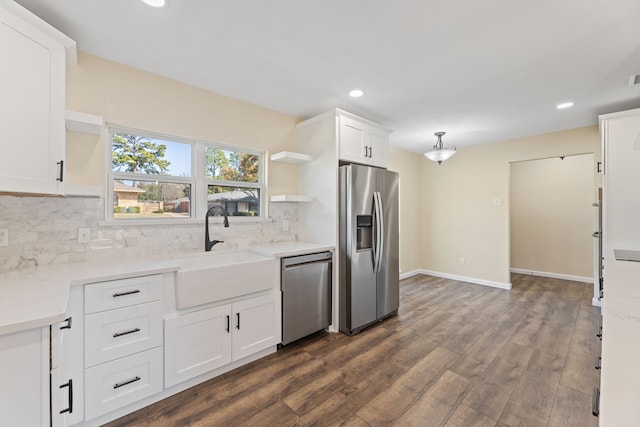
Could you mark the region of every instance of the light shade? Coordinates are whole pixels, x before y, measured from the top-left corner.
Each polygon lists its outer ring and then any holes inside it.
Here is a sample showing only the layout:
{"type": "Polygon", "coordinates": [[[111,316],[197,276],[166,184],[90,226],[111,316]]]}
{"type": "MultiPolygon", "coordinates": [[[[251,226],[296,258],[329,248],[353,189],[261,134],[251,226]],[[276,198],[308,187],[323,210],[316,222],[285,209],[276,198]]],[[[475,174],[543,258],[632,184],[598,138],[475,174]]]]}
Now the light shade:
{"type": "Polygon", "coordinates": [[[444,147],[441,139],[445,132],[436,132],[435,135],[438,139],[436,143],[431,150],[425,153],[424,155],[431,160],[435,161],[439,164],[453,156],[456,152],[456,147],[444,147]]]}
{"type": "Polygon", "coordinates": [[[145,3],[150,6],[155,7],[161,7],[165,6],[165,0],[141,0],[145,3]]]}

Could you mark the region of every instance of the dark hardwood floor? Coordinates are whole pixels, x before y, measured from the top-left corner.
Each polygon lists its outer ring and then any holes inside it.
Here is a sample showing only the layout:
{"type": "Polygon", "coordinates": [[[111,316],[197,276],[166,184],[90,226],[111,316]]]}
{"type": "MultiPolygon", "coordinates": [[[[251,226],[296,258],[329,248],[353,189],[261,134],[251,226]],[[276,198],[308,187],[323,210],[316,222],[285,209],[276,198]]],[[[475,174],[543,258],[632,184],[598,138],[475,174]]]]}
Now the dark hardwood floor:
{"type": "Polygon", "coordinates": [[[598,372],[593,368],[601,344],[595,336],[599,322],[599,309],[591,306],[592,285],[583,283],[515,274],[512,278],[513,290],[507,291],[427,276],[417,276],[401,281],[401,302],[399,314],[354,336],[324,333],[291,345],[272,355],[240,368],[113,422],[108,426],[389,426],[597,426],[597,418],[591,414],[591,392],[598,383],[598,372]]]}

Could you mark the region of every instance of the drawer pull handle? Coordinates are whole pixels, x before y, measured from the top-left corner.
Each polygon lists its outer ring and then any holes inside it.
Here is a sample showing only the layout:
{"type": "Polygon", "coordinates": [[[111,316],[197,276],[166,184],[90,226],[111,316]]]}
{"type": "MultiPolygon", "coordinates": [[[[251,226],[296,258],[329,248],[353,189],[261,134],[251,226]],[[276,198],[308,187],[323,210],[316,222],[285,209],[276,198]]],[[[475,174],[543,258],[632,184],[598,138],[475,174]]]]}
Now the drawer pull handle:
{"type": "Polygon", "coordinates": [[[72,379],[68,379],[70,380],[65,384],[60,385],[58,389],[64,389],[62,388],[68,387],[68,408],[64,409],[59,412],[60,414],[69,413],[73,413],[73,388],[72,379]]]}
{"type": "Polygon", "coordinates": [[[134,328],[134,329],[122,332],[117,332],[113,334],[113,338],[115,338],[126,335],[138,332],[142,329],[138,328],[134,328]]]}
{"type": "Polygon", "coordinates": [[[237,324],[236,326],[237,330],[240,330],[240,313],[236,313],[237,320],[237,324]]]}
{"type": "Polygon", "coordinates": [[[595,417],[599,416],[600,391],[598,387],[597,387],[593,389],[592,402],[592,413],[595,417]]]}
{"type": "Polygon", "coordinates": [[[138,381],[142,379],[138,376],[137,376],[134,378],[120,383],[116,383],[113,387],[115,389],[122,387],[127,385],[138,381]]]}
{"type": "Polygon", "coordinates": [[[71,329],[72,325],[72,317],[69,317],[64,320],[65,324],[66,323],[64,326],[60,326],[59,329],[60,330],[67,329],[71,329]]]}
{"type": "Polygon", "coordinates": [[[228,314],[226,317],[226,332],[229,333],[230,331],[230,317],[228,314]]]}
{"type": "Polygon", "coordinates": [[[140,290],[136,290],[138,289],[130,291],[118,293],[114,293],[113,296],[115,298],[123,296],[131,295],[133,294],[140,293],[140,290]]]}

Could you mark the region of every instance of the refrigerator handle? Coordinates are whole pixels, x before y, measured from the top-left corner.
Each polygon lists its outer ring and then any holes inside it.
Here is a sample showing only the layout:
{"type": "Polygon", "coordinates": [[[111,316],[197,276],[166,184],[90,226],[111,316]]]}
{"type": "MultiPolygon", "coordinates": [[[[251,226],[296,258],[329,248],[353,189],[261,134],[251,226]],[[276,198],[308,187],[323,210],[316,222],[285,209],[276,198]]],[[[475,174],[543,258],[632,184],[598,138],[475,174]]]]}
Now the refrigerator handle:
{"type": "Polygon", "coordinates": [[[381,265],[382,250],[384,246],[384,220],[382,206],[381,197],[379,192],[374,192],[375,220],[375,242],[374,246],[375,250],[374,259],[374,272],[376,273],[380,271],[381,265]]]}

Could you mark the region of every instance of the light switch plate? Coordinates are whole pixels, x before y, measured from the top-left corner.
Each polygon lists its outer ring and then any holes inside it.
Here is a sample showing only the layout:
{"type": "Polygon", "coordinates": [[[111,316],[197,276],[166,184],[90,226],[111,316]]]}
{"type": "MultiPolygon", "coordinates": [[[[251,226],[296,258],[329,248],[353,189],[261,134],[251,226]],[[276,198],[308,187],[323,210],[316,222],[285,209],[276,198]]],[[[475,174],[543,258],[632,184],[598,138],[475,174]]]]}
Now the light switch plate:
{"type": "Polygon", "coordinates": [[[2,228],[4,229],[0,229],[0,247],[7,247],[8,245],[9,234],[9,230],[6,228],[2,228]]]}

